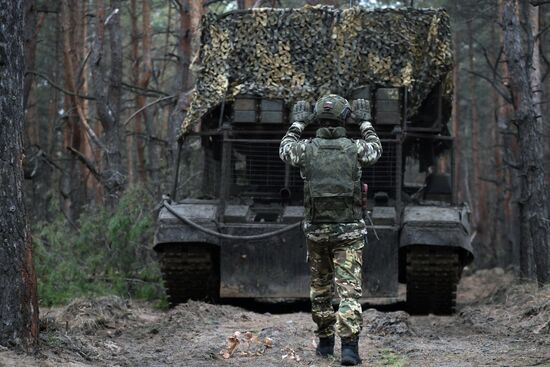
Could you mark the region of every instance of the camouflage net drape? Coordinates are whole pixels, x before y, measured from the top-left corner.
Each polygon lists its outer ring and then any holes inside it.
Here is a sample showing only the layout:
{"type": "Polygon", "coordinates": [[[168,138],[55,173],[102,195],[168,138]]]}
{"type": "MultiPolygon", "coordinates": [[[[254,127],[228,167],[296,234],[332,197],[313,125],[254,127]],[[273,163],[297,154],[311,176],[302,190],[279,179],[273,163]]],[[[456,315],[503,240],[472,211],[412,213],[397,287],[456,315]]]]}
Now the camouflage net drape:
{"type": "Polygon", "coordinates": [[[408,88],[411,115],[415,113],[421,103],[437,82],[445,81],[446,97],[450,98],[451,88],[449,73],[452,68],[452,56],[450,23],[447,13],[440,9],[388,9],[371,11],[358,7],[341,10],[323,6],[295,9],[257,9],[218,16],[207,14],[203,19],[200,52],[194,68],[197,78],[195,89],[191,96],[189,108],[182,124],[180,135],[184,135],[197,128],[203,114],[225,100],[232,100],[237,94],[252,94],[275,98],[284,98],[288,103],[303,99],[313,101],[323,94],[336,93],[346,96],[352,89],[365,84],[403,86],[408,88]]]}

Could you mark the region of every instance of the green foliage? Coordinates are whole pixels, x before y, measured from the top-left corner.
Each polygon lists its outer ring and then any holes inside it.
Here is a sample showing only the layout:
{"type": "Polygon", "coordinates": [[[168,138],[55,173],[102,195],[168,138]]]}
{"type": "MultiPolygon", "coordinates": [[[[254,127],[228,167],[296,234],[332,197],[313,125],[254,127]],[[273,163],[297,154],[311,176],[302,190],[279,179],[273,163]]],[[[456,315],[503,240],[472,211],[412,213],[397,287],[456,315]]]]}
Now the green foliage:
{"type": "Polygon", "coordinates": [[[38,276],[38,289],[40,303],[44,305],[63,304],[76,297],[114,294],[120,296],[151,300],[162,300],[163,296],[160,272],[150,245],[153,235],[153,217],[151,211],[152,203],[147,201],[149,195],[141,188],[130,188],[121,199],[117,208],[113,211],[103,208],[89,207],[82,213],[76,226],[70,224],[62,214],[50,222],[40,222],[32,227],[35,264],[38,276]]]}
{"type": "Polygon", "coordinates": [[[381,351],[382,357],[382,364],[385,366],[399,367],[403,367],[406,363],[406,362],[405,358],[396,353],[392,350],[388,349],[385,349],[381,351]]]}

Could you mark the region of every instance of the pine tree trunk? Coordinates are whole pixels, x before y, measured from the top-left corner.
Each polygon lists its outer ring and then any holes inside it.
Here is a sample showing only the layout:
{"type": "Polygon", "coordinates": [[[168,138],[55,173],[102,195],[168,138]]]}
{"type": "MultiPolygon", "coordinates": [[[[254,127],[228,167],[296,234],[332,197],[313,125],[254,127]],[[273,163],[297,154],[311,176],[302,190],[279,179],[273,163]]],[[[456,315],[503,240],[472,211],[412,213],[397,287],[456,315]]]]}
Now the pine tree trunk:
{"type": "MultiPolygon", "coordinates": [[[[37,17],[35,0],[24,0],[25,15],[24,38],[24,46],[26,70],[35,70],[36,49],[38,36],[37,38],[37,17]]],[[[24,85],[24,103],[26,108],[29,96],[33,83],[33,76],[29,74],[25,76],[24,85]]]]}
{"type": "MultiPolygon", "coordinates": [[[[145,153],[145,149],[143,141],[143,117],[146,113],[140,113],[134,118],[133,125],[135,134],[129,136],[128,162],[129,172],[129,179],[136,182],[139,181],[146,183],[145,153]],[[137,170],[137,174],[134,178],[134,165],[137,170]],[[134,161],[134,149],[136,153],[134,161]]],[[[140,43],[140,31],[138,25],[138,11],[137,0],[130,0],[131,35],[132,81],[134,85],[140,85],[141,73],[141,62],[139,53],[140,43]]],[[[145,103],[142,103],[143,97],[136,94],[135,98],[136,110],[139,110],[145,103]]]]}
{"type": "MultiPolygon", "coordinates": [[[[533,78],[532,73],[532,66],[536,70],[537,61],[524,56],[533,54],[528,48],[533,46],[533,36],[531,27],[527,27],[527,48],[522,41],[521,28],[519,21],[517,0],[506,0],[503,16],[503,24],[505,37],[504,48],[510,72],[510,87],[514,98],[515,122],[518,126],[519,142],[521,153],[520,169],[521,173],[521,200],[520,205],[521,235],[521,270],[524,277],[531,278],[535,275],[540,283],[550,283],[550,223],[548,222],[547,197],[544,187],[542,117],[535,103],[536,99],[532,87],[533,78]]],[[[531,6],[526,3],[527,9],[531,6]]]]}
{"type": "Polygon", "coordinates": [[[458,32],[456,32],[453,39],[454,47],[454,62],[455,66],[453,70],[453,83],[455,87],[453,91],[452,122],[452,134],[454,138],[453,146],[454,162],[454,166],[452,174],[453,176],[453,192],[458,203],[464,202],[464,197],[461,186],[458,181],[461,176],[462,158],[460,124],[460,118],[459,94],[459,73],[458,68],[460,57],[460,37],[458,32]]]}
{"type": "MultiPolygon", "coordinates": [[[[140,139],[146,142],[147,153],[146,160],[147,158],[146,167],[148,175],[145,175],[146,179],[149,179],[152,183],[153,190],[155,190],[157,195],[160,195],[159,189],[160,189],[158,174],[158,157],[156,144],[153,138],[156,134],[156,130],[153,121],[153,117],[149,110],[144,108],[147,101],[145,95],[138,95],[138,107],[143,110],[141,113],[145,129],[145,135],[140,139]]],[[[142,89],[147,89],[151,80],[153,67],[151,51],[152,45],[151,14],[151,7],[150,0],[142,0],[142,64],[139,85],[142,89]]]]}
{"type": "Polygon", "coordinates": [[[36,278],[32,261],[32,249],[30,233],[27,223],[22,188],[23,173],[22,166],[23,151],[22,140],[24,113],[24,95],[23,86],[24,82],[23,25],[23,0],[0,0],[0,22],[2,29],[0,36],[0,212],[0,239],[0,315],[0,345],[28,347],[37,342],[38,332],[38,307],[36,295],[36,278]]]}
{"type": "Polygon", "coordinates": [[[542,284],[546,284],[550,283],[550,221],[548,209],[548,194],[545,189],[544,160],[544,126],[542,110],[542,80],[540,46],[540,37],[538,37],[540,31],[539,18],[539,7],[532,6],[527,3],[528,17],[525,22],[530,25],[530,30],[528,38],[532,52],[531,57],[530,74],[531,90],[533,98],[533,106],[535,121],[532,129],[527,133],[529,136],[527,144],[532,142],[537,145],[533,148],[537,150],[533,158],[540,158],[536,170],[539,172],[533,177],[535,181],[536,192],[541,192],[545,195],[539,198],[543,200],[541,208],[536,208],[539,214],[530,216],[532,237],[534,238],[534,256],[536,267],[537,280],[542,284]]]}
{"type": "MultiPolygon", "coordinates": [[[[64,81],[65,89],[76,93],[76,75],[79,62],[78,57],[80,53],[77,47],[80,29],[78,23],[81,14],[78,10],[80,4],[75,4],[67,0],[63,0],[61,7],[62,30],[63,40],[63,59],[64,81]]],[[[66,156],[64,167],[66,173],[62,176],[62,186],[63,196],[65,199],[63,205],[65,214],[72,219],[76,218],[85,202],[84,188],[81,175],[77,174],[80,170],[81,166],[79,162],[71,155],[69,151],[64,152],[66,156]]],[[[70,147],[78,151],[82,151],[83,141],[83,133],[78,111],[79,108],[83,111],[77,97],[66,94],[64,96],[64,109],[67,115],[65,123],[63,126],[64,139],[63,143],[64,147],[70,147]]]]}
{"type": "MultiPolygon", "coordinates": [[[[79,23],[79,37],[77,40],[77,49],[79,53],[79,68],[77,72],[78,89],[82,95],[89,95],[89,73],[90,71],[88,59],[90,54],[90,45],[88,41],[89,35],[89,22],[87,21],[89,12],[88,2],[82,1],[79,7],[79,19],[82,19],[79,23]]],[[[102,190],[101,185],[96,178],[89,174],[87,167],[81,166],[80,168],[82,180],[86,191],[86,198],[89,200],[100,201],[102,196],[102,190]]],[[[82,153],[91,161],[96,162],[100,161],[100,153],[98,149],[94,149],[93,142],[88,134],[87,135],[82,128],[82,153]]],[[[84,116],[90,117],[90,101],[82,98],[81,103],[82,112],[84,116]]],[[[97,122],[91,122],[92,129],[97,129],[97,122]]]]}
{"type": "Polygon", "coordinates": [[[189,0],[184,0],[179,10],[178,50],[178,62],[176,78],[178,89],[178,99],[175,107],[170,116],[169,123],[171,127],[172,149],[175,154],[175,139],[179,134],[180,129],[185,113],[187,107],[188,99],[186,92],[190,87],[191,83],[191,78],[189,69],[191,48],[191,21],[189,0]]]}
{"type": "MultiPolygon", "coordinates": [[[[512,124],[511,120],[513,115],[513,107],[500,96],[498,106],[499,106],[497,118],[500,140],[502,144],[502,148],[496,152],[496,163],[502,162],[501,167],[501,171],[503,190],[502,210],[503,212],[501,237],[504,242],[503,244],[508,252],[507,256],[510,261],[506,263],[519,267],[520,263],[519,223],[518,219],[519,215],[519,210],[517,205],[513,198],[516,190],[514,188],[519,186],[517,175],[514,169],[504,162],[512,162],[517,160],[518,146],[516,138],[510,133],[512,124]]],[[[504,60],[500,62],[499,69],[503,82],[508,86],[510,79],[510,74],[507,62],[504,60]]],[[[504,0],[498,0],[499,12],[499,18],[503,18],[504,6],[504,0]]],[[[501,27],[499,35],[499,44],[502,48],[504,44],[504,32],[501,27]]]]}
{"type": "Polygon", "coordinates": [[[107,23],[109,38],[109,58],[105,57],[107,46],[105,42],[105,25],[106,19],[104,0],[96,0],[96,9],[94,42],[91,55],[91,64],[92,84],[96,101],[97,116],[102,125],[104,141],[103,152],[103,168],[101,172],[101,181],[105,191],[105,202],[110,207],[114,207],[117,203],[126,186],[126,177],[123,169],[121,152],[123,147],[122,142],[120,119],[122,104],[122,81],[123,71],[122,36],[120,20],[121,6],[120,0],[111,0],[109,19],[107,23]]]}
{"type": "MultiPolygon", "coordinates": [[[[544,140],[545,184],[547,188],[547,193],[550,188],[550,124],[546,123],[543,128],[544,140]]],[[[539,29],[545,30],[550,26],[550,22],[547,20],[550,16],[550,9],[547,7],[540,7],[540,20],[539,29]]],[[[550,42],[550,38],[547,31],[541,33],[540,38],[540,51],[541,55],[545,55],[548,49],[550,42]]],[[[544,98],[548,98],[550,95],[550,78],[548,74],[549,69],[547,69],[542,81],[543,85],[543,94],[544,98]]],[[[548,116],[550,112],[550,107],[548,103],[543,103],[542,106],[544,116],[548,116]]]]}
{"type": "Polygon", "coordinates": [[[474,62],[474,50],[472,25],[470,21],[467,23],[468,41],[468,55],[470,76],[468,81],[470,98],[470,114],[472,130],[471,141],[473,172],[471,179],[473,206],[473,217],[474,227],[480,235],[483,231],[484,217],[482,200],[485,200],[483,184],[479,179],[480,173],[479,150],[479,137],[478,114],[476,86],[476,78],[473,73],[475,71],[474,62]]]}
{"type": "MultiPolygon", "coordinates": [[[[492,156],[494,162],[493,169],[494,179],[495,177],[494,193],[491,198],[489,219],[490,227],[488,231],[492,252],[497,260],[496,263],[500,266],[510,265],[514,260],[512,249],[509,249],[505,234],[509,227],[505,226],[505,201],[504,197],[506,189],[502,154],[503,144],[501,131],[501,127],[506,119],[505,100],[493,87],[493,99],[494,109],[493,113],[494,119],[491,126],[491,144],[493,148],[492,156]]],[[[491,44],[498,45],[502,44],[502,33],[500,27],[493,23],[491,34],[491,44]]],[[[495,80],[501,66],[495,65],[494,75],[495,80]]],[[[499,55],[494,54],[495,61],[499,55]]]]}

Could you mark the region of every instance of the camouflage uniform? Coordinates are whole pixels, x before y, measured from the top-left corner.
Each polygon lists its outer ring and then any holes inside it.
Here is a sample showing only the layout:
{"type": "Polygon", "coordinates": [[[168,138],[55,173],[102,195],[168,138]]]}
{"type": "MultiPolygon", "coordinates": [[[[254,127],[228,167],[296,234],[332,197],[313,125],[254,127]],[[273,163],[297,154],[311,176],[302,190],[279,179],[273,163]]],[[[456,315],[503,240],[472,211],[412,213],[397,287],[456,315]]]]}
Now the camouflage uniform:
{"type": "MultiPolygon", "coordinates": [[[[341,337],[353,337],[358,335],[362,327],[361,305],[358,301],[362,293],[362,259],[363,237],[366,233],[366,226],[363,220],[349,223],[329,223],[317,224],[304,221],[304,230],[307,240],[311,281],[310,294],[312,305],[312,317],[317,326],[316,335],[320,337],[326,337],[334,334],[334,326],[336,322],[337,333],[341,337]],[[338,313],[334,314],[332,307],[333,294],[332,289],[333,279],[340,302],[338,313]]],[[[306,147],[311,140],[300,140],[301,134],[305,127],[303,122],[294,122],[281,141],[279,152],[280,157],[284,162],[303,169],[306,156],[306,147]]],[[[358,169],[375,163],[381,155],[382,151],[381,143],[369,121],[362,121],[361,126],[362,139],[353,140],[357,147],[357,158],[360,164],[358,169]]],[[[346,129],[341,127],[318,128],[316,135],[320,138],[337,138],[346,136],[346,129]]]]}

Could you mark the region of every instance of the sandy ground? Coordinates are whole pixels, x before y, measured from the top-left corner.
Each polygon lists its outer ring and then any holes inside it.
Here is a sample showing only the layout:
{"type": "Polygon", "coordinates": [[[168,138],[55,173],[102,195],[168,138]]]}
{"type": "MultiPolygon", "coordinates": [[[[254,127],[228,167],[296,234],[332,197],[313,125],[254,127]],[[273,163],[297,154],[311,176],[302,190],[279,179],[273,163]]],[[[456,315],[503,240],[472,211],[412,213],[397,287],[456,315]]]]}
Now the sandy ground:
{"type": "MultiPolygon", "coordinates": [[[[282,314],[260,313],[229,305],[212,305],[199,302],[190,302],[167,311],[157,310],[150,305],[113,297],[90,300],[77,300],[65,307],[41,311],[41,326],[40,347],[34,353],[26,355],[0,348],[0,366],[243,366],[339,366],[339,345],[334,359],[325,360],[314,356],[315,341],[313,334],[314,326],[308,312],[295,312],[282,314]]],[[[533,285],[517,284],[511,274],[498,269],[478,272],[462,279],[459,292],[459,310],[455,316],[410,316],[404,311],[383,312],[367,308],[363,313],[365,325],[361,335],[360,348],[364,366],[550,366],[550,288],[539,289],[533,285]]]]}

